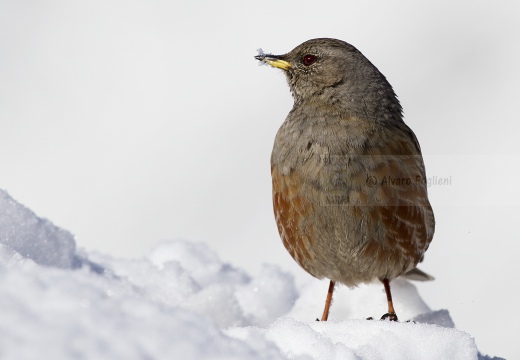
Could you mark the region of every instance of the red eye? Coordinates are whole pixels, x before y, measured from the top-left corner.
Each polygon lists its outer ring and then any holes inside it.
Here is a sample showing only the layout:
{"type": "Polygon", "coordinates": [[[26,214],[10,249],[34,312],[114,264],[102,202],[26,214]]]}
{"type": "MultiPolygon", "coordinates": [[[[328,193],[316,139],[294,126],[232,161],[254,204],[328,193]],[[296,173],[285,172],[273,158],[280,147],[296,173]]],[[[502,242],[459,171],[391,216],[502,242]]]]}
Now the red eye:
{"type": "Polygon", "coordinates": [[[308,54],[303,57],[303,64],[307,66],[309,66],[313,64],[317,58],[313,55],[308,54]]]}

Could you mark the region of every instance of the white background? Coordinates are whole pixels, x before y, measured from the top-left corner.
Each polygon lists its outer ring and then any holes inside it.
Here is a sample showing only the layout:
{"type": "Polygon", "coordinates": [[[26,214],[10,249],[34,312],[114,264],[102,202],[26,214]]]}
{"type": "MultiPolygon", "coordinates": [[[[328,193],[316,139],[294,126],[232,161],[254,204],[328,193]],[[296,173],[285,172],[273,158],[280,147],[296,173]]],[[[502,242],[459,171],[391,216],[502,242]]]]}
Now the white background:
{"type": "Polygon", "coordinates": [[[520,31],[518,2],[450,1],[371,1],[214,2],[164,1],[52,1],[40,2],[0,0],[0,186],[22,203],[76,235],[79,246],[123,257],[140,257],[162,239],[182,238],[209,243],[224,260],[254,271],[264,262],[275,262],[304,279],[307,275],[292,262],[280,243],[271,210],[269,157],[274,136],[293,103],[281,71],[257,65],[253,57],[260,46],[265,52],[282,53],[313,37],[333,37],[348,41],[360,49],[390,80],[404,107],[406,121],[418,135],[423,151],[429,178],[451,178],[451,184],[430,186],[430,196],[437,220],[436,236],[421,267],[436,277],[436,282],[418,285],[423,298],[433,309],[448,308],[458,328],[473,334],[481,352],[509,358],[520,357],[516,344],[520,327],[517,314],[518,280],[518,218],[520,207],[519,132],[520,31]]]}

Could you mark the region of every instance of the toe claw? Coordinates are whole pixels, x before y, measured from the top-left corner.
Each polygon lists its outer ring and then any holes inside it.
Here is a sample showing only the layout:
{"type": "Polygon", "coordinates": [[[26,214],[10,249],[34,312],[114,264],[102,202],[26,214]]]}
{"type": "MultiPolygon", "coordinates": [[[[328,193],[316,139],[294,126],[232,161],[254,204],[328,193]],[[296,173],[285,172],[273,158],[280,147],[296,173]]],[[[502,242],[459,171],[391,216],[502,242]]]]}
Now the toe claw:
{"type": "Polygon", "coordinates": [[[398,321],[398,318],[396,314],[394,313],[385,313],[381,318],[381,320],[387,320],[387,319],[391,321],[398,321]]]}

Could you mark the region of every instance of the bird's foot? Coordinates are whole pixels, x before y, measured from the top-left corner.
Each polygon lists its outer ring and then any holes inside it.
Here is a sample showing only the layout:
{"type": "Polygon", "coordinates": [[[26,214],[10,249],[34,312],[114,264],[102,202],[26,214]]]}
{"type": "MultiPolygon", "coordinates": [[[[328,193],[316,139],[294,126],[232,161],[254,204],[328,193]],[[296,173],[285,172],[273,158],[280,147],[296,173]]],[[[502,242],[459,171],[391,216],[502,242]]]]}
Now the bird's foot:
{"type": "Polygon", "coordinates": [[[387,319],[391,321],[398,321],[398,318],[396,314],[394,313],[385,313],[381,318],[381,320],[387,320],[387,319]]]}
{"type": "MultiPolygon", "coordinates": [[[[393,314],[391,314],[387,313],[381,317],[381,320],[384,320],[389,319],[390,321],[394,321],[398,322],[398,319],[395,313],[393,314]]],[[[412,320],[406,320],[405,323],[409,323],[416,324],[416,321],[412,320]]],[[[374,318],[373,317],[369,317],[365,319],[368,320],[374,320],[374,318]]],[[[319,321],[319,319],[316,319],[316,321],[319,321]]]]}

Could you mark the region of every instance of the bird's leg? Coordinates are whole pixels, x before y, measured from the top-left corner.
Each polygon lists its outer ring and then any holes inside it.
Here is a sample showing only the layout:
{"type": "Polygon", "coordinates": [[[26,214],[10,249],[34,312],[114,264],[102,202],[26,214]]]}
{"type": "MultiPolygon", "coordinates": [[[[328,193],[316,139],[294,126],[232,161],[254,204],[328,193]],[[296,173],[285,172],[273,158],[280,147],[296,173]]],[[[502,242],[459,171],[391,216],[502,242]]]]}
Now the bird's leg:
{"type": "Polygon", "coordinates": [[[384,320],[388,319],[391,321],[398,321],[398,318],[396,314],[393,306],[392,297],[391,293],[389,280],[385,278],[381,281],[383,282],[387,298],[388,304],[388,313],[384,314],[380,320],[384,320]]]}
{"type": "Polygon", "coordinates": [[[332,297],[335,285],[335,282],[331,280],[329,286],[325,304],[325,306],[321,320],[322,321],[327,321],[329,313],[330,306],[332,301],[332,297]]]}

